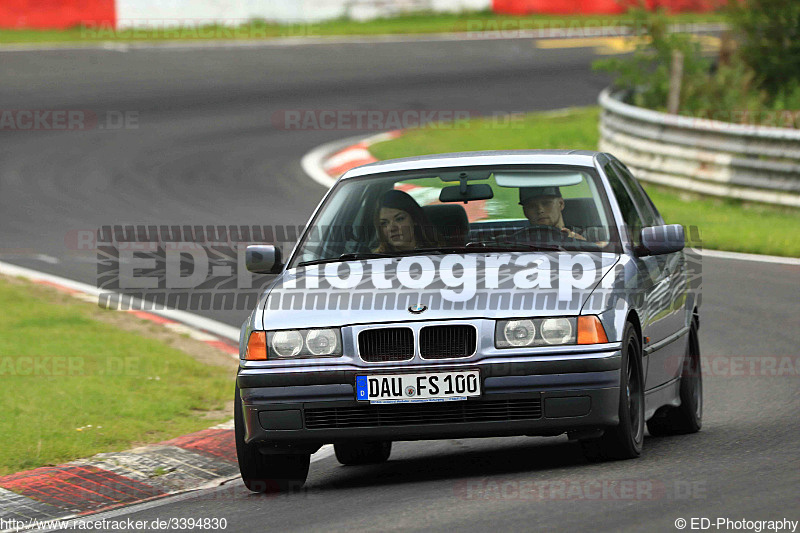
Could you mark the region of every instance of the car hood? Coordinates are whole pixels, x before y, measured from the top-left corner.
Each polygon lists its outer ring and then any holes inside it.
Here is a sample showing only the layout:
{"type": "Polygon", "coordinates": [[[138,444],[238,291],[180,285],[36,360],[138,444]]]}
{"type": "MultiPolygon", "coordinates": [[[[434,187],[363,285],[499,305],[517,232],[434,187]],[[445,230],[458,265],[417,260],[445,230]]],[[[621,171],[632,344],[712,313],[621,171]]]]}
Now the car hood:
{"type": "Polygon", "coordinates": [[[422,256],[329,263],[313,267],[289,269],[276,278],[260,308],[263,329],[283,329],[344,326],[356,324],[468,318],[500,318],[577,315],[588,297],[620,259],[621,255],[610,253],[559,252],[555,253],[517,253],[422,256]],[[508,258],[508,264],[497,265],[496,261],[508,258]]]}

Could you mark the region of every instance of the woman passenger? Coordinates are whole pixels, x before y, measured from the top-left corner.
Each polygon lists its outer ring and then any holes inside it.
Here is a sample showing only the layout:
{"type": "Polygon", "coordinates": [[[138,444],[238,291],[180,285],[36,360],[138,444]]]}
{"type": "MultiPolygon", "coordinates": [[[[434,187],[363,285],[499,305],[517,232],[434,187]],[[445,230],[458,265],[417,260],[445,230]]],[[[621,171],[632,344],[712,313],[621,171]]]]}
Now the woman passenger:
{"type": "Polygon", "coordinates": [[[386,253],[436,247],[440,244],[436,233],[419,204],[408,194],[402,191],[393,189],[386,192],[381,199],[375,211],[374,222],[380,244],[375,252],[386,253]]]}

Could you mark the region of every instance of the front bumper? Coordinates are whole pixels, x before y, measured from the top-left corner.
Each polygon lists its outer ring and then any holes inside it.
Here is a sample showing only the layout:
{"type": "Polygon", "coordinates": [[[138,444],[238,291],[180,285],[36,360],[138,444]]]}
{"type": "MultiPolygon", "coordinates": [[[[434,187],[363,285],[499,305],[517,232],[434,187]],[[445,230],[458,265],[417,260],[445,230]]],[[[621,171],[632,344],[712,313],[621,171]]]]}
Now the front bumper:
{"type": "Polygon", "coordinates": [[[491,360],[456,365],[442,364],[372,368],[366,369],[349,365],[340,369],[327,368],[288,372],[271,369],[241,369],[237,379],[242,401],[246,442],[263,442],[278,446],[313,446],[354,439],[387,440],[391,441],[521,435],[551,435],[570,430],[601,428],[618,424],[620,369],[621,353],[617,350],[584,357],[577,356],[555,360],[531,357],[495,362],[491,360]],[[478,368],[481,374],[482,397],[463,401],[425,404],[373,405],[355,400],[355,375],[456,370],[478,368]]]}

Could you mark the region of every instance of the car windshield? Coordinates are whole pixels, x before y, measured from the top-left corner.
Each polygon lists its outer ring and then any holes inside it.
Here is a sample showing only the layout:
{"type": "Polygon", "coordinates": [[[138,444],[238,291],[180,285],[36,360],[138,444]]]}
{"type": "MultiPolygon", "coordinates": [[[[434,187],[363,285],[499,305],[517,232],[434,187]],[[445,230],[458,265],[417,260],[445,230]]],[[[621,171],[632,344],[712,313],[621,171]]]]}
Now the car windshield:
{"type": "Polygon", "coordinates": [[[338,261],[421,254],[470,253],[509,251],[546,250],[618,251],[619,245],[607,200],[594,169],[561,165],[488,169],[484,167],[386,174],[340,180],[307,228],[289,267],[338,261]]]}

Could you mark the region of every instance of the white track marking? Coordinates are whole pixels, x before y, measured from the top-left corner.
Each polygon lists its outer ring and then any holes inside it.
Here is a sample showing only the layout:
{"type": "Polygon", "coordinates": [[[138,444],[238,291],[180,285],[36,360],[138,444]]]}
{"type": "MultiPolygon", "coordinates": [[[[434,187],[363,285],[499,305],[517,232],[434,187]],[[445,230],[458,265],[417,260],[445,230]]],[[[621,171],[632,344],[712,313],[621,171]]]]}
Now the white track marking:
{"type": "Polygon", "coordinates": [[[323,446],[316,453],[311,456],[311,462],[317,462],[327,458],[334,455],[334,449],[332,444],[328,444],[323,446]]]}
{"type": "MultiPolygon", "coordinates": [[[[301,165],[305,173],[313,180],[326,188],[331,188],[336,181],[336,178],[330,176],[326,170],[326,166],[335,155],[349,147],[358,144],[365,143],[369,145],[390,140],[396,137],[396,132],[383,132],[372,135],[353,137],[330,142],[317,146],[304,155],[301,160],[301,165]]],[[[356,149],[363,155],[370,155],[368,150],[356,149]]],[[[344,155],[344,159],[351,159],[348,155],[344,155]]]]}
{"type": "Polygon", "coordinates": [[[351,137],[330,142],[317,146],[304,155],[301,159],[300,163],[305,173],[313,180],[326,188],[331,188],[337,179],[328,174],[324,166],[328,159],[335,154],[353,145],[365,142],[372,144],[373,143],[389,139],[391,134],[386,132],[382,132],[376,135],[351,137]]]}
{"type": "Polygon", "coordinates": [[[38,254],[33,258],[35,259],[46,263],[53,264],[57,264],[61,262],[58,258],[49,255],[43,254],[38,254]]]}
{"type": "Polygon", "coordinates": [[[800,266],[800,258],[795,258],[776,256],[740,253],[715,250],[706,250],[704,249],[699,251],[702,256],[721,259],[745,261],[767,263],[800,266]]]}
{"type": "Polygon", "coordinates": [[[345,164],[355,160],[361,160],[373,158],[375,157],[365,148],[351,148],[337,153],[329,158],[327,158],[324,165],[326,169],[334,168],[345,164]]]}
{"type": "Polygon", "coordinates": [[[338,143],[328,143],[319,146],[313,149],[304,155],[301,160],[301,165],[305,173],[313,180],[327,189],[332,187],[336,180],[327,173],[323,167],[322,161],[328,156],[336,151],[332,148],[334,145],[338,146],[338,143]]]}
{"type": "Polygon", "coordinates": [[[165,327],[179,334],[185,334],[189,336],[193,339],[205,342],[218,340],[218,337],[213,336],[181,323],[171,323],[163,325],[165,327]]]}

